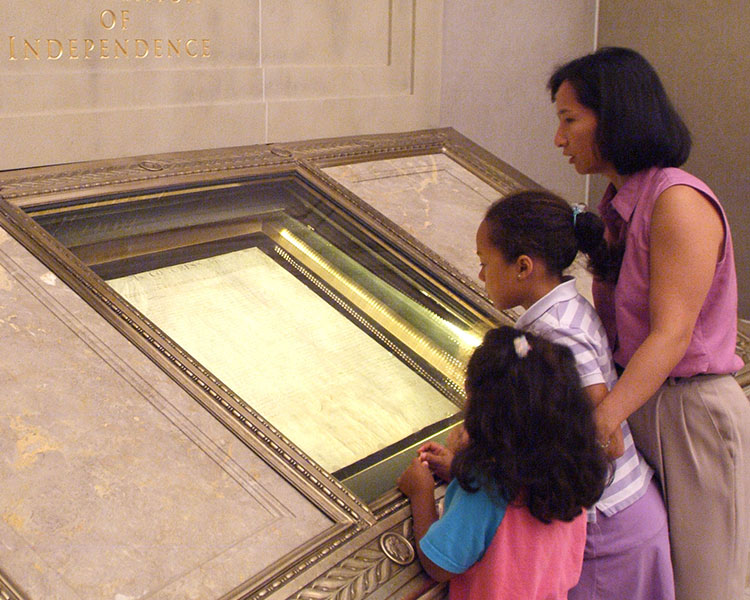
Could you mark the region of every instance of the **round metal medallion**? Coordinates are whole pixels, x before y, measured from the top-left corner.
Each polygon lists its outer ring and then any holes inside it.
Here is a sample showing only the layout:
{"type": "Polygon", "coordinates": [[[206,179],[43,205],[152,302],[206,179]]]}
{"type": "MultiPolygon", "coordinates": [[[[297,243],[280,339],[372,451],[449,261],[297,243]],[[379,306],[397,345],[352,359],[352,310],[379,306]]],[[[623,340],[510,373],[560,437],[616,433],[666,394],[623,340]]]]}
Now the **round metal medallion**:
{"type": "Polygon", "coordinates": [[[404,566],[409,564],[415,559],[415,552],[411,543],[403,536],[399,534],[391,532],[387,532],[380,537],[380,545],[382,550],[386,556],[396,563],[404,566]]]}
{"type": "Polygon", "coordinates": [[[138,167],[144,170],[151,171],[155,171],[153,172],[164,170],[165,166],[164,164],[159,162],[153,161],[143,161],[138,164],[138,167]]]}
{"type": "Polygon", "coordinates": [[[292,157],[292,153],[290,150],[283,148],[275,147],[271,147],[270,152],[275,155],[278,156],[286,158],[291,157],[292,157]]]}

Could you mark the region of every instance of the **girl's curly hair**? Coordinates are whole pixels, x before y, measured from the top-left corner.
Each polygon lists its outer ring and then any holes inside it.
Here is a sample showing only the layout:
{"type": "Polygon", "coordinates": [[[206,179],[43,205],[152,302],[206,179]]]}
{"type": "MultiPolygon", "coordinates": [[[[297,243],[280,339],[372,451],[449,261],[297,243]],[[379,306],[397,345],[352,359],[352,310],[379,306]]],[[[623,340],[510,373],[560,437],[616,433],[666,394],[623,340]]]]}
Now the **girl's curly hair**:
{"type": "Polygon", "coordinates": [[[568,521],[578,516],[583,508],[592,506],[600,497],[610,477],[610,464],[597,440],[592,406],[580,383],[571,351],[567,348],[509,327],[490,330],[469,361],[466,384],[468,401],[465,411],[465,426],[469,439],[467,445],[457,452],[452,464],[452,474],[464,489],[471,492],[483,487],[503,500],[526,505],[536,518],[546,523],[554,519],[568,521]],[[530,347],[527,354],[517,351],[513,340],[524,335],[530,347]]]}

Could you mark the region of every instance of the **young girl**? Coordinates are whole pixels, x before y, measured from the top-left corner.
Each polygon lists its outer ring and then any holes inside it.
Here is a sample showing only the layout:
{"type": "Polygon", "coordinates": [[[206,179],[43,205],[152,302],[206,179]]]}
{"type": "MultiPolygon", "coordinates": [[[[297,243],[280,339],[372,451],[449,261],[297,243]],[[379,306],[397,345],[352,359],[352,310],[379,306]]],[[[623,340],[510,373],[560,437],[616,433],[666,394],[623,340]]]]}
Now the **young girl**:
{"type": "Polygon", "coordinates": [[[579,577],[585,541],[584,507],[592,505],[601,494],[609,472],[606,456],[597,442],[592,407],[579,382],[572,354],[567,348],[506,326],[489,332],[470,360],[467,371],[464,443],[452,459],[451,472],[454,477],[446,490],[444,514],[438,521],[434,499],[434,479],[427,463],[418,455],[399,479],[399,487],[410,499],[420,561],[429,575],[439,581],[450,580],[450,599],[564,599],[579,577]]]}
{"type": "MultiPolygon", "coordinates": [[[[549,192],[527,191],[511,195],[491,206],[478,230],[476,242],[481,265],[479,276],[485,283],[488,295],[498,309],[507,309],[519,305],[527,309],[515,326],[569,347],[575,357],[578,374],[592,405],[596,406],[614,385],[617,378],[604,327],[590,303],[577,292],[575,280],[563,276],[563,272],[574,260],[579,249],[600,263],[610,255],[603,237],[603,224],[596,215],[572,207],[549,192]]],[[[627,422],[622,422],[615,435],[602,444],[612,455],[621,456],[615,461],[613,479],[589,514],[586,550],[580,582],[570,593],[570,600],[673,600],[674,589],[666,511],[651,469],[636,450],[627,422]]],[[[421,448],[422,456],[440,475],[451,456],[433,444],[421,448]]]]}

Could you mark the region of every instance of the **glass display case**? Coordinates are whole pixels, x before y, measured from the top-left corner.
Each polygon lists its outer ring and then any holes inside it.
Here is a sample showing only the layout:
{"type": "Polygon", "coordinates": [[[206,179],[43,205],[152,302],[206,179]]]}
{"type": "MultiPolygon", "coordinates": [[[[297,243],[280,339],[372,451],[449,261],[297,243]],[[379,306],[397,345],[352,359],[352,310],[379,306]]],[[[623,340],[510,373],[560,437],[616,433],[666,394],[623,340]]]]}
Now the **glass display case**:
{"type": "Polygon", "coordinates": [[[0,509],[9,516],[0,526],[0,595],[13,599],[124,596],[207,598],[438,598],[443,592],[422,575],[412,547],[408,502],[395,488],[395,479],[424,440],[441,439],[461,421],[465,361],[489,328],[514,316],[493,310],[475,276],[474,231],[493,199],[535,183],[451,129],[158,155],[6,172],[0,176],[0,335],[11,348],[0,438],[11,458],[0,466],[0,475],[13,484],[0,491],[0,509]],[[90,564],[101,537],[113,536],[122,555],[90,564]],[[20,489],[39,491],[22,507],[17,498],[20,489]],[[47,525],[72,519],[76,526],[56,528],[47,525]]]}
{"type": "Polygon", "coordinates": [[[458,420],[463,401],[463,370],[466,360],[489,326],[487,319],[438,285],[414,263],[404,259],[304,181],[283,176],[277,179],[249,178],[229,183],[157,190],[131,195],[103,196],[80,203],[26,210],[29,215],[194,361],[224,384],[248,410],[256,412],[316,463],[369,503],[394,485],[382,476],[361,480],[360,474],[382,461],[392,460],[405,448],[444,431],[458,420]]]}

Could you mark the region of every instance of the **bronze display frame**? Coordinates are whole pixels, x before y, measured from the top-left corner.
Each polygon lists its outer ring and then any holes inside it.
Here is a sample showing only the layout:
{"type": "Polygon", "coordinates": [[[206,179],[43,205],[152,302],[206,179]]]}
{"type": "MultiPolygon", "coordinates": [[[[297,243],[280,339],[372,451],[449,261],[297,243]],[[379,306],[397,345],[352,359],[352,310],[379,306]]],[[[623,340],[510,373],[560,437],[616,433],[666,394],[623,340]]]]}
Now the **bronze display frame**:
{"type": "MultiPolygon", "coordinates": [[[[446,155],[504,195],[521,188],[539,187],[531,180],[450,128],[393,134],[361,136],[165,154],[9,171],[0,174],[0,225],[163,370],[207,410],[333,521],[336,525],[222,598],[226,600],[273,598],[339,598],[344,591],[347,598],[378,598],[378,589],[391,580],[412,581],[411,588],[430,595],[439,594],[432,585],[420,579],[418,563],[400,564],[384,555],[378,540],[385,532],[411,536],[408,502],[395,489],[368,506],[312,461],[270,423],[237,399],[233,393],[158,332],[148,320],[128,305],[74,255],[37,224],[25,211],[158,187],[178,187],[243,179],[296,179],[327,197],[335,208],[384,239],[452,295],[490,322],[513,323],[513,314],[497,312],[476,283],[325,173],[323,168],[360,162],[433,154],[446,155]]],[[[0,573],[0,598],[24,600],[12,583],[0,573]]],[[[741,332],[737,344],[746,361],[750,356],[750,338],[741,332]]],[[[746,366],[736,378],[750,393],[750,367],[746,366]]]]}

